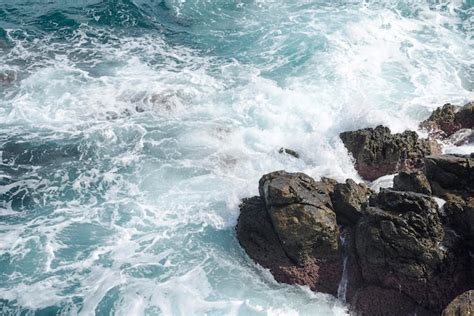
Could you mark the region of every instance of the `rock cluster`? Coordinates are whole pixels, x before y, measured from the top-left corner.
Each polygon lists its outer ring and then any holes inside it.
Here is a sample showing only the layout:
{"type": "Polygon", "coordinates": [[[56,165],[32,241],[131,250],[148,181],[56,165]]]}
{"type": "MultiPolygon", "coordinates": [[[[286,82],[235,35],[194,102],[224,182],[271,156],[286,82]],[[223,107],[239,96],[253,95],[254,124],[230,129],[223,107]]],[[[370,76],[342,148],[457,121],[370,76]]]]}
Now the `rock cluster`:
{"type": "Polygon", "coordinates": [[[420,124],[421,128],[428,131],[430,137],[424,139],[419,137],[415,131],[406,131],[402,133],[392,134],[389,128],[381,126],[340,133],[340,138],[355,161],[355,168],[363,179],[372,181],[384,175],[397,173],[401,171],[412,172],[423,168],[424,157],[441,153],[441,141],[450,143],[459,146],[467,143],[474,142],[474,101],[460,107],[447,104],[433,112],[431,116],[420,124]]]}
{"type": "MultiPolygon", "coordinates": [[[[308,285],[312,290],[332,294],[348,302],[353,310],[363,315],[440,315],[469,315],[473,308],[472,291],[474,287],[474,155],[437,155],[427,140],[421,140],[412,131],[393,135],[387,128],[378,127],[341,134],[341,138],[355,159],[357,169],[366,180],[397,171],[392,188],[374,192],[367,185],[348,179],[344,184],[325,178],[317,181],[302,173],[273,172],[263,176],[259,183],[259,196],[244,200],[240,207],[241,211],[236,229],[238,240],[251,258],[270,271],[278,281],[293,284],[308,285]],[[445,200],[444,206],[438,207],[437,197],[445,200]]],[[[453,111],[453,122],[469,122],[469,118],[463,114],[471,108],[466,106],[461,110],[453,111]]],[[[433,114],[434,119],[442,114],[433,114]]]]}

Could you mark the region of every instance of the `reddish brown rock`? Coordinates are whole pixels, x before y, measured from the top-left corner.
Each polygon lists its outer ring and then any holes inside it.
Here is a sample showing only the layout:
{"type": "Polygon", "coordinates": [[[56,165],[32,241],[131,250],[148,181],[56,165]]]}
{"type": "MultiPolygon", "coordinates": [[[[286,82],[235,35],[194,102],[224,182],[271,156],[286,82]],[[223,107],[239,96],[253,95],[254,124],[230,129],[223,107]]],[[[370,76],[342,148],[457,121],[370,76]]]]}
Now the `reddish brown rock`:
{"type": "Polygon", "coordinates": [[[262,199],[259,197],[255,197],[244,200],[240,207],[241,212],[236,229],[238,239],[240,243],[250,257],[265,268],[268,268],[277,281],[290,284],[308,285],[312,290],[336,295],[338,286],[342,271],[342,259],[339,257],[317,258],[311,258],[301,265],[297,264],[287,256],[274,229],[262,199]]]}

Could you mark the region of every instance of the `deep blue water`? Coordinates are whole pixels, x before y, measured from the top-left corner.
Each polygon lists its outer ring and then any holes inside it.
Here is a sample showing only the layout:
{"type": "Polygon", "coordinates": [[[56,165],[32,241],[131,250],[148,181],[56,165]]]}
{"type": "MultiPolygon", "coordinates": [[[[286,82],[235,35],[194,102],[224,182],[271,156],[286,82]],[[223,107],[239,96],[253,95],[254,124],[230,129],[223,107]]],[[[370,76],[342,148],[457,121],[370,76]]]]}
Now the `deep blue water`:
{"type": "Polygon", "coordinates": [[[462,103],[474,99],[474,1],[419,1],[123,0],[100,1],[96,0],[0,0],[0,315],[344,315],[344,303],[300,287],[277,284],[268,272],[253,263],[239,246],[234,233],[240,199],[257,193],[257,181],[263,173],[280,169],[305,172],[314,177],[328,176],[341,180],[358,177],[338,135],[341,131],[384,124],[395,130],[416,129],[417,123],[443,102],[462,103]],[[301,160],[278,154],[279,147],[293,148],[301,154],[301,160]]]}

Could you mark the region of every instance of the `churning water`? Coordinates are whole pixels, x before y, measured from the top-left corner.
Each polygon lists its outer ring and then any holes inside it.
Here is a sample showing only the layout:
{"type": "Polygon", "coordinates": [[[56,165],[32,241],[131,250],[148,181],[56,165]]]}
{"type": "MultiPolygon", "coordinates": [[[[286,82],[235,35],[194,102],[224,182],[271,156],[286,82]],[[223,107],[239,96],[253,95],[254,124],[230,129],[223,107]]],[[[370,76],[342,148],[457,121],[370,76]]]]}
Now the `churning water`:
{"type": "Polygon", "coordinates": [[[417,122],[446,101],[460,104],[473,98],[474,1],[420,1],[212,0],[0,0],[0,315],[272,315],[338,315],[347,313],[343,304],[330,296],[314,293],[307,288],[277,284],[266,270],[253,263],[239,246],[234,232],[240,198],[257,194],[257,180],[264,173],[280,169],[305,172],[314,177],[327,176],[341,180],[358,177],[338,136],[341,131],[383,124],[396,131],[417,127],[417,122]],[[280,146],[299,151],[301,159],[277,153],[280,146]]]}

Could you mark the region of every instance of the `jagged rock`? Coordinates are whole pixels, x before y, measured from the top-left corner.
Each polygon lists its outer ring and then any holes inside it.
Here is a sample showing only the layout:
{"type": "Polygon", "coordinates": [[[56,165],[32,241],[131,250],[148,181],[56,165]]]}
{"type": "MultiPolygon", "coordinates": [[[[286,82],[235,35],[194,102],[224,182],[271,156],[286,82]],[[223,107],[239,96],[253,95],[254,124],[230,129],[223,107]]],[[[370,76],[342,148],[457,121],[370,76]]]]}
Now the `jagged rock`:
{"type": "Polygon", "coordinates": [[[263,266],[269,269],[278,281],[293,284],[308,285],[311,289],[336,295],[339,282],[342,272],[342,260],[339,247],[339,231],[329,195],[329,189],[334,185],[334,181],[327,179],[318,183],[305,174],[299,173],[293,174],[279,171],[262,176],[259,185],[260,196],[244,200],[240,207],[241,211],[237,226],[237,234],[239,241],[250,257],[263,266]]]}
{"type": "MultiPolygon", "coordinates": [[[[426,157],[425,174],[434,192],[441,192],[447,201],[442,210],[430,195],[411,192],[383,189],[378,193],[371,192],[365,185],[349,180],[342,184],[330,179],[323,179],[317,182],[305,174],[280,171],[264,175],[259,182],[260,197],[243,200],[237,227],[237,237],[249,256],[264,267],[269,269],[278,281],[293,284],[307,285],[313,290],[332,294],[347,300],[355,311],[363,315],[439,315],[449,302],[460,293],[473,288],[474,282],[474,197],[472,189],[472,160],[474,156],[445,155],[426,157]]],[[[423,191],[427,186],[420,173],[402,174],[398,177],[409,177],[395,184],[397,188],[423,191]]]]}
{"type": "Polygon", "coordinates": [[[457,245],[446,240],[445,230],[442,225],[436,202],[427,195],[389,190],[382,190],[378,195],[370,199],[369,206],[366,211],[368,215],[361,219],[357,227],[356,236],[356,245],[359,262],[364,280],[370,284],[377,284],[381,287],[395,289],[407,296],[423,307],[433,312],[439,313],[449,301],[453,297],[458,293],[472,286],[472,279],[469,272],[470,260],[466,252],[461,250],[457,245]]]}
{"type": "Polygon", "coordinates": [[[431,136],[438,136],[442,138],[448,137],[457,131],[463,128],[467,128],[471,129],[474,128],[474,103],[470,102],[462,107],[459,107],[448,103],[437,109],[432,113],[428,119],[420,123],[420,127],[429,131],[431,136]]]}
{"type": "Polygon", "coordinates": [[[364,184],[358,184],[351,179],[347,179],[345,183],[340,183],[335,186],[331,197],[335,212],[337,217],[338,223],[345,225],[354,225],[363,215],[363,211],[368,200],[371,190],[364,184]]]}
{"type": "Polygon", "coordinates": [[[442,316],[470,316],[474,315],[474,290],[469,290],[456,297],[442,312],[442,316]]]}
{"type": "Polygon", "coordinates": [[[337,252],[339,240],[339,231],[329,195],[324,186],[305,174],[299,173],[287,173],[283,171],[278,171],[263,176],[260,181],[259,189],[260,195],[263,199],[275,230],[287,255],[298,264],[302,265],[312,258],[337,252]]]}
{"type": "Polygon", "coordinates": [[[422,171],[416,171],[411,173],[403,172],[403,171],[394,177],[393,182],[393,186],[394,190],[401,191],[409,191],[417,193],[427,194],[429,195],[432,193],[430,185],[426,177],[422,171]]]}
{"type": "Polygon", "coordinates": [[[444,234],[438,214],[437,203],[427,196],[419,194],[386,190],[382,190],[379,194],[370,200],[370,207],[366,209],[367,215],[358,223],[356,237],[357,252],[361,262],[362,272],[366,281],[384,284],[388,275],[393,274],[395,278],[400,275],[412,278],[429,278],[444,257],[444,253],[439,247],[439,243],[443,240],[444,234]]]}
{"type": "Polygon", "coordinates": [[[470,197],[474,196],[474,154],[468,155],[459,155],[451,154],[449,155],[445,155],[426,157],[425,162],[425,174],[431,186],[432,190],[435,195],[449,199],[449,195],[457,195],[466,197],[470,197]]]}
{"type": "Polygon", "coordinates": [[[293,263],[286,254],[282,247],[279,239],[273,228],[270,218],[266,210],[264,202],[259,196],[243,200],[240,206],[240,214],[236,228],[237,236],[240,243],[250,257],[264,267],[269,269],[277,281],[292,284],[308,285],[314,290],[325,290],[324,285],[318,287],[319,275],[319,269],[314,262],[308,264],[304,266],[298,266],[293,263]]]}
{"type": "Polygon", "coordinates": [[[363,178],[372,181],[384,175],[391,174],[401,171],[411,171],[420,169],[423,164],[423,158],[428,155],[436,154],[440,153],[440,149],[436,142],[425,139],[420,139],[416,133],[412,131],[407,131],[397,134],[392,134],[389,128],[378,125],[375,129],[369,128],[340,133],[340,137],[345,146],[355,159],[355,168],[363,178]]]}
{"type": "Polygon", "coordinates": [[[293,150],[286,148],[280,148],[279,151],[280,154],[287,154],[294,157],[295,158],[300,158],[300,157],[299,153],[293,150]]]}

